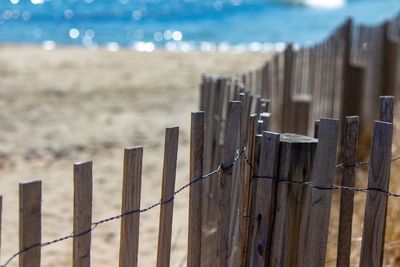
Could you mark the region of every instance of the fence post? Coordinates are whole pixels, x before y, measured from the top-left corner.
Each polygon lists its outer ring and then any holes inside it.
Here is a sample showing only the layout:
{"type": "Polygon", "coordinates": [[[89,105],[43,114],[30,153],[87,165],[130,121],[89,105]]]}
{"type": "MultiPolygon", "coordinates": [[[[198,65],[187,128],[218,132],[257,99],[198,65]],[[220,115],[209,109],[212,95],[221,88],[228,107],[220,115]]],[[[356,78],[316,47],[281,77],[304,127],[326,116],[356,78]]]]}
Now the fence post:
{"type": "MultiPolygon", "coordinates": [[[[226,98],[225,78],[220,77],[217,81],[214,92],[213,97],[215,98],[214,101],[213,113],[208,114],[211,116],[212,126],[206,125],[206,133],[209,129],[211,132],[211,138],[207,141],[211,142],[211,154],[209,164],[205,161],[205,167],[204,171],[209,172],[215,169],[221,161],[221,145],[220,134],[222,127],[223,115],[226,98]]],[[[205,225],[209,224],[215,226],[217,219],[218,214],[218,209],[215,204],[215,201],[218,201],[218,184],[216,179],[209,180],[205,180],[205,184],[209,183],[209,196],[208,201],[207,214],[203,215],[203,223],[206,219],[206,223],[205,225]]]]}
{"type": "Polygon", "coordinates": [[[240,203],[242,209],[242,213],[240,215],[239,228],[240,236],[239,243],[241,254],[240,259],[239,266],[244,266],[246,258],[247,250],[248,250],[247,245],[248,236],[249,228],[249,219],[251,196],[252,180],[253,172],[254,150],[255,135],[256,125],[258,115],[252,114],[249,118],[247,137],[246,154],[246,159],[244,159],[245,164],[243,177],[242,196],[242,203],[240,203]]]}
{"type": "MultiPolygon", "coordinates": [[[[362,97],[364,85],[365,75],[365,69],[360,66],[350,65],[347,69],[348,72],[346,86],[344,89],[342,101],[342,112],[341,117],[342,121],[345,121],[345,117],[348,116],[361,115],[362,107],[362,97]]],[[[363,124],[360,120],[360,128],[363,129],[363,124]]]]}
{"type": "MultiPolygon", "coordinates": [[[[233,266],[240,266],[241,256],[241,233],[244,219],[243,216],[243,191],[245,172],[245,166],[246,162],[244,157],[242,156],[234,167],[232,181],[233,179],[231,199],[232,198],[230,217],[230,231],[229,254],[229,258],[228,265],[233,266]]],[[[248,112],[249,100],[248,93],[239,93],[239,99],[241,102],[240,119],[239,142],[238,146],[241,152],[244,153],[243,149],[245,149],[247,140],[247,135],[249,115],[248,112]]]]}
{"type": "MultiPolygon", "coordinates": [[[[254,138],[252,151],[253,153],[250,157],[251,161],[249,163],[249,168],[251,168],[246,175],[252,175],[247,179],[250,179],[249,202],[247,218],[248,218],[248,222],[245,248],[244,253],[243,264],[242,266],[250,267],[252,240],[254,229],[254,220],[256,196],[257,186],[257,179],[253,179],[254,176],[258,176],[259,172],[260,155],[262,136],[261,134],[255,134],[254,138]]],[[[257,125],[254,127],[257,128],[257,125]]]]}
{"type": "Polygon", "coordinates": [[[261,74],[262,81],[261,84],[261,97],[266,98],[270,98],[271,96],[271,89],[270,82],[271,84],[270,69],[270,62],[268,61],[263,67],[262,65],[261,74]]]}
{"type": "MultiPolygon", "coordinates": [[[[337,251],[337,265],[338,267],[350,265],[351,239],[354,202],[354,192],[349,190],[342,190],[341,193],[340,205],[339,222],[338,242],[337,251]]],[[[342,186],[354,187],[355,183],[357,153],[358,135],[358,123],[359,121],[358,116],[347,116],[345,123],[343,140],[344,138],[343,163],[342,186]]]]}
{"type": "MultiPolygon", "coordinates": [[[[363,234],[361,249],[361,253],[360,266],[382,266],[383,260],[386,222],[387,206],[387,195],[381,192],[373,191],[368,191],[366,200],[364,221],[363,234]]],[[[375,121],[374,125],[368,181],[368,188],[373,188],[379,191],[387,191],[389,186],[391,159],[391,150],[392,142],[393,124],[379,121],[375,121]]]]}
{"type": "Polygon", "coordinates": [[[309,123],[310,111],[311,97],[307,95],[305,96],[299,97],[299,96],[295,98],[294,99],[292,103],[295,112],[293,112],[293,129],[292,129],[295,133],[303,135],[307,135],[309,131],[309,123]]]}
{"type": "MultiPolygon", "coordinates": [[[[34,182],[19,184],[19,202],[20,208],[19,213],[20,217],[19,222],[19,249],[22,250],[41,243],[41,206],[42,190],[41,181],[34,181],[34,182]]],[[[19,255],[19,267],[39,267],[41,262],[41,246],[37,246],[19,255]]]]}
{"type": "Polygon", "coordinates": [[[173,214],[174,200],[173,201],[175,187],[176,171],[179,134],[179,127],[173,127],[171,128],[167,128],[165,134],[164,157],[162,180],[162,184],[161,201],[163,202],[160,207],[159,233],[158,238],[157,261],[157,267],[168,267],[170,264],[171,238],[173,214]]]}
{"type": "Polygon", "coordinates": [[[309,188],[293,184],[293,185],[285,183],[284,181],[289,181],[301,183],[309,181],[312,168],[313,160],[317,144],[317,140],[313,138],[305,136],[292,134],[283,134],[281,137],[279,156],[278,178],[283,183],[278,183],[275,210],[275,217],[273,227],[271,254],[269,266],[304,266],[298,263],[297,254],[305,249],[300,246],[304,241],[300,235],[303,234],[302,230],[307,227],[307,220],[309,212],[309,188]]]}
{"type": "Polygon", "coordinates": [[[327,188],[331,188],[336,169],[336,158],[338,138],[338,134],[339,120],[322,118],[319,125],[318,143],[314,160],[311,178],[314,186],[311,190],[310,202],[310,209],[308,229],[308,238],[306,242],[304,257],[305,266],[324,266],[325,262],[331,204],[332,190],[322,190],[314,187],[327,188]]]}
{"type": "Polygon", "coordinates": [[[199,88],[199,99],[200,97],[199,106],[200,110],[203,111],[205,110],[206,106],[207,105],[206,100],[208,100],[207,92],[207,88],[208,78],[204,73],[201,78],[201,82],[199,88]]]}
{"type": "Polygon", "coordinates": [[[228,258],[229,225],[230,213],[229,206],[231,202],[232,172],[233,168],[232,164],[236,155],[238,136],[238,131],[240,123],[240,101],[230,101],[229,103],[227,117],[224,142],[222,154],[222,166],[223,170],[219,176],[219,200],[218,225],[217,229],[218,233],[217,266],[227,266],[228,258]]]}
{"type": "MultiPolygon", "coordinates": [[[[204,172],[207,173],[215,169],[221,161],[221,139],[220,133],[222,128],[223,114],[226,103],[225,104],[226,98],[229,98],[225,84],[225,78],[220,77],[214,81],[213,91],[210,97],[212,98],[212,107],[206,115],[205,138],[204,163],[204,172]]],[[[202,246],[202,258],[206,265],[208,261],[212,261],[215,259],[217,251],[217,234],[215,230],[217,226],[218,208],[216,204],[218,201],[218,179],[206,179],[204,182],[203,189],[208,194],[204,197],[207,203],[203,203],[203,207],[202,222],[203,228],[206,233],[203,237],[202,246]]]]}
{"type": "MultiPolygon", "coordinates": [[[[190,267],[200,267],[201,265],[202,216],[202,182],[201,181],[190,186],[189,199],[189,218],[188,241],[187,266],[190,267]]],[[[204,112],[196,112],[191,114],[190,152],[190,182],[193,182],[202,177],[203,173],[204,140],[205,119],[204,112]]]]}
{"type": "Polygon", "coordinates": [[[282,112],[283,122],[282,128],[284,132],[289,132],[293,130],[293,119],[292,96],[292,80],[294,64],[294,53],[292,44],[288,44],[284,52],[284,71],[283,94],[283,104],[281,112],[282,112]]]}
{"type": "Polygon", "coordinates": [[[131,212],[131,214],[122,217],[121,220],[120,247],[119,256],[119,267],[136,267],[138,261],[139,229],[141,188],[143,147],[134,147],[132,148],[126,148],[124,152],[123,180],[122,197],[122,203],[121,214],[131,212]]]}
{"type": "Polygon", "coordinates": [[[389,23],[388,21],[384,23],[383,28],[382,66],[382,75],[381,94],[386,95],[394,95],[398,89],[397,87],[398,85],[398,77],[399,67],[398,63],[399,57],[399,39],[393,40],[389,32],[389,23]]]}
{"type": "Polygon", "coordinates": [[[275,203],[276,185],[277,174],[279,154],[279,148],[280,134],[269,132],[263,132],[262,136],[258,174],[260,178],[257,182],[257,188],[255,200],[255,208],[253,216],[254,230],[252,239],[251,256],[251,261],[250,266],[260,266],[264,267],[269,260],[271,244],[271,240],[273,217],[275,203]],[[272,179],[261,179],[261,177],[269,177],[272,179]]]}
{"type": "Polygon", "coordinates": [[[90,267],[91,228],[92,218],[92,161],[86,162],[78,163],[74,164],[74,208],[73,231],[74,235],[78,235],[73,238],[73,267],[90,267]]]}
{"type": "Polygon", "coordinates": [[[395,100],[393,96],[380,96],[379,99],[380,103],[379,116],[379,120],[385,122],[393,123],[393,118],[394,104],[394,100],[395,100]]]}

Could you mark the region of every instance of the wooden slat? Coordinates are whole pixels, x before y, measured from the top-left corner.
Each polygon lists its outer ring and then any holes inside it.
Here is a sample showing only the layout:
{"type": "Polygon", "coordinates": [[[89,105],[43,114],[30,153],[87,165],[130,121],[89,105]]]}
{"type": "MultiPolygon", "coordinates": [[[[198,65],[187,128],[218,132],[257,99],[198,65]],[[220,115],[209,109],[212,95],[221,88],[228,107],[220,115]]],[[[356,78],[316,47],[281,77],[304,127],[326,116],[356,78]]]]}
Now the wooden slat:
{"type": "MultiPolygon", "coordinates": [[[[216,83],[214,77],[209,77],[207,85],[205,88],[206,90],[205,103],[206,103],[204,111],[205,111],[206,128],[205,135],[204,161],[204,171],[207,172],[211,171],[212,167],[212,156],[213,150],[212,141],[213,137],[212,133],[213,127],[213,121],[214,99],[215,85],[216,83]]],[[[211,199],[212,190],[211,185],[211,180],[205,180],[203,184],[203,196],[202,205],[203,223],[202,225],[206,226],[209,222],[209,202],[211,199]]]]}
{"type": "Polygon", "coordinates": [[[243,184],[242,188],[243,192],[242,202],[241,204],[242,208],[241,219],[239,227],[240,237],[240,245],[241,255],[240,259],[239,266],[243,266],[245,263],[247,251],[247,244],[249,229],[250,210],[251,194],[253,170],[254,152],[255,132],[256,128],[256,124],[258,115],[254,114],[249,117],[247,138],[245,166],[244,169],[243,184]]]}
{"type": "MultiPolygon", "coordinates": [[[[187,265],[189,267],[197,267],[201,266],[201,252],[202,230],[202,182],[198,182],[190,186],[189,199],[189,219],[187,265]]],[[[190,154],[190,182],[194,181],[203,175],[204,138],[205,117],[203,112],[197,112],[191,114],[190,154]]]]}
{"type": "Polygon", "coordinates": [[[397,78],[398,68],[399,67],[398,62],[398,57],[399,41],[398,39],[394,40],[391,37],[389,31],[389,23],[388,21],[383,24],[382,47],[382,58],[381,56],[382,64],[382,68],[381,70],[382,74],[381,94],[386,95],[392,95],[396,93],[397,89],[396,87],[398,82],[397,78]]]}
{"type": "MultiPolygon", "coordinates": [[[[211,159],[208,158],[207,149],[204,151],[205,155],[204,162],[204,172],[207,173],[216,169],[221,162],[222,148],[221,134],[220,133],[223,128],[224,112],[225,106],[230,96],[229,95],[227,82],[225,78],[220,77],[216,80],[214,91],[212,95],[214,105],[212,114],[207,116],[212,116],[212,125],[206,125],[206,148],[207,148],[207,142],[211,142],[211,159]],[[210,131],[212,136],[207,141],[207,136],[210,131]]],[[[207,184],[208,186],[207,207],[202,208],[207,212],[202,214],[203,220],[203,228],[206,233],[202,243],[202,258],[207,267],[208,262],[215,259],[217,251],[216,247],[217,245],[217,232],[216,234],[218,211],[218,187],[218,179],[205,179],[204,184],[207,191],[207,184]]]]}
{"type": "Polygon", "coordinates": [[[122,195],[122,205],[121,212],[126,213],[132,211],[132,213],[121,218],[121,223],[120,243],[119,264],[120,267],[136,267],[138,260],[139,232],[140,213],[138,212],[140,208],[141,190],[142,171],[143,147],[135,147],[131,148],[126,148],[124,152],[123,182],[122,195]]]}
{"type": "Polygon", "coordinates": [[[74,164],[74,208],[73,231],[74,235],[80,235],[73,238],[73,267],[89,267],[91,263],[90,251],[91,245],[91,237],[92,209],[92,162],[83,162],[74,164]]]}
{"type": "Polygon", "coordinates": [[[295,99],[292,103],[295,112],[293,112],[293,132],[298,134],[307,135],[309,126],[310,108],[311,99],[308,95],[304,97],[299,97],[295,99]]]}
{"type": "Polygon", "coordinates": [[[229,208],[231,201],[232,173],[233,166],[231,165],[236,155],[238,136],[238,131],[240,124],[240,101],[229,101],[224,142],[222,154],[222,168],[224,169],[219,176],[219,202],[218,225],[217,229],[218,233],[217,262],[218,266],[227,266],[228,256],[229,226],[230,210],[229,208]]]}
{"type": "Polygon", "coordinates": [[[173,199],[175,187],[176,172],[178,148],[179,132],[179,127],[173,127],[171,128],[167,128],[165,134],[164,157],[162,180],[162,184],[161,201],[163,202],[160,207],[159,235],[158,236],[157,267],[168,267],[170,264],[171,240],[173,211],[174,204],[173,199]]]}
{"type": "MultiPolygon", "coordinates": [[[[307,227],[309,211],[309,196],[310,188],[283,182],[278,184],[275,209],[274,225],[271,243],[271,253],[269,266],[299,266],[298,259],[298,254],[304,253],[304,239],[301,235],[305,234],[303,230],[307,227]]],[[[313,138],[305,136],[293,134],[282,134],[281,138],[279,156],[279,170],[278,179],[282,181],[291,181],[297,183],[309,182],[315,152],[317,144],[317,140],[313,138]]]]}
{"type": "Polygon", "coordinates": [[[250,265],[255,267],[260,266],[264,267],[269,260],[271,244],[272,227],[274,210],[275,204],[276,184],[278,166],[280,134],[271,132],[263,132],[262,137],[258,175],[264,177],[271,177],[274,179],[259,179],[257,182],[257,189],[255,201],[255,213],[253,214],[254,230],[252,240],[251,256],[250,265]]]}
{"type": "Polygon", "coordinates": [[[395,100],[393,96],[380,96],[379,100],[380,100],[379,119],[381,121],[386,122],[393,123],[393,116],[394,104],[394,100],[395,100]]]}
{"type": "MultiPolygon", "coordinates": [[[[380,192],[370,191],[367,194],[365,209],[363,233],[361,252],[360,266],[368,266],[373,267],[378,266],[382,266],[383,260],[386,222],[387,206],[387,195],[380,192]]],[[[374,125],[368,181],[368,188],[374,188],[379,190],[388,191],[389,185],[391,161],[391,152],[393,128],[393,124],[379,121],[375,121],[374,125]]]]}
{"type": "MultiPolygon", "coordinates": [[[[212,117],[213,122],[211,126],[206,125],[206,133],[209,127],[213,127],[211,129],[212,138],[210,140],[212,149],[211,154],[211,159],[209,167],[206,161],[204,162],[205,168],[210,167],[210,170],[205,169],[204,172],[209,172],[217,168],[221,161],[221,139],[220,141],[222,126],[224,106],[226,98],[226,81],[223,77],[218,78],[213,96],[214,96],[214,105],[212,117]]],[[[202,220],[205,221],[206,225],[211,225],[213,228],[216,224],[218,213],[218,209],[215,204],[215,201],[218,201],[218,188],[217,179],[212,179],[210,180],[205,180],[205,183],[209,182],[209,194],[207,212],[208,213],[202,216],[207,218],[202,220]]],[[[215,249],[212,249],[208,246],[211,250],[211,252],[215,252],[215,249]]],[[[211,241],[213,246],[217,242],[212,241],[211,241]]]]}
{"type": "Polygon", "coordinates": [[[257,95],[254,109],[254,113],[256,114],[260,114],[262,109],[261,104],[262,106],[262,99],[259,95],[258,97],[257,95]]]}
{"type": "MultiPolygon", "coordinates": [[[[351,248],[352,228],[354,201],[354,192],[347,190],[342,190],[341,194],[339,220],[338,244],[337,249],[337,266],[340,267],[350,266],[350,256],[351,248]]],[[[356,116],[346,117],[344,131],[343,171],[341,185],[343,186],[354,187],[355,183],[357,153],[358,139],[358,128],[359,118],[356,116]]]]}
{"type": "Polygon", "coordinates": [[[320,121],[321,120],[316,120],[314,124],[314,138],[318,138],[319,125],[320,121]]]}
{"type": "MultiPolygon", "coordinates": [[[[242,156],[239,161],[234,167],[232,180],[233,179],[231,195],[232,202],[230,208],[230,230],[229,234],[230,238],[229,243],[229,266],[234,266],[238,265],[241,260],[241,252],[240,237],[241,239],[240,230],[241,225],[243,225],[243,205],[242,207],[243,199],[243,190],[245,171],[245,166],[246,164],[245,157],[242,156]]],[[[248,102],[249,98],[246,98],[247,93],[239,93],[239,99],[241,103],[240,120],[239,145],[239,149],[242,150],[245,148],[247,139],[247,131],[248,127],[247,124],[249,115],[247,111],[248,102]]]]}
{"type": "Polygon", "coordinates": [[[251,179],[249,195],[248,219],[249,219],[247,228],[248,232],[246,238],[246,246],[244,252],[244,259],[243,257],[244,266],[248,267],[252,266],[250,264],[251,257],[252,239],[254,231],[254,217],[256,205],[255,206],[256,200],[256,196],[258,180],[252,178],[255,176],[259,176],[259,171],[260,155],[262,136],[261,134],[256,134],[254,138],[253,145],[253,156],[250,155],[251,162],[250,160],[251,175],[250,179],[251,179]]]}
{"type": "Polygon", "coordinates": [[[261,85],[261,97],[265,98],[270,97],[271,97],[270,92],[271,88],[270,83],[271,85],[270,68],[270,62],[266,62],[262,68],[261,73],[261,80],[262,78],[261,85]]]}
{"type": "Polygon", "coordinates": [[[283,119],[283,123],[282,128],[284,132],[289,132],[293,130],[293,108],[291,103],[293,80],[292,82],[293,71],[295,59],[294,52],[292,44],[288,44],[285,50],[284,55],[284,69],[283,74],[284,78],[283,87],[283,102],[282,111],[281,115],[283,119]]]}
{"type": "MultiPolygon", "coordinates": [[[[316,188],[312,188],[311,193],[311,198],[308,233],[303,259],[305,264],[301,266],[324,266],[325,262],[330,214],[332,190],[321,190],[316,188]]],[[[328,119],[322,118],[320,121],[318,137],[318,143],[314,159],[312,175],[311,177],[314,186],[328,188],[332,185],[336,170],[336,158],[338,138],[338,133],[339,121],[334,119],[328,119]]]]}
{"type": "Polygon", "coordinates": [[[342,105],[343,105],[343,111],[342,115],[344,120],[346,116],[361,115],[362,107],[362,96],[364,85],[365,77],[365,68],[360,66],[354,66],[352,65],[348,67],[349,76],[346,84],[350,87],[345,89],[342,105]]]}
{"type": "MultiPolygon", "coordinates": [[[[19,184],[19,203],[20,207],[19,214],[19,249],[22,250],[41,243],[41,192],[42,190],[41,181],[34,181],[34,182],[19,184]]],[[[41,262],[41,246],[36,246],[19,255],[19,267],[39,267],[41,262]]]]}

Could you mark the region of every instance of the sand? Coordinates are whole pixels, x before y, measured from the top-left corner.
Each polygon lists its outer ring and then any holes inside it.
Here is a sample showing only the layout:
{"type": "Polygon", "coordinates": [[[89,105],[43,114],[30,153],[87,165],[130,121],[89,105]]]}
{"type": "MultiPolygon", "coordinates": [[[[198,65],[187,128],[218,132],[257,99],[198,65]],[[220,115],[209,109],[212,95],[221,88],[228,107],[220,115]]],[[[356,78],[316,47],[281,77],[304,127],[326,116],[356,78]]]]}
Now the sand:
{"type": "MultiPolygon", "coordinates": [[[[43,181],[42,222],[42,240],[47,241],[72,232],[72,164],[77,161],[94,160],[94,188],[93,221],[118,214],[120,210],[123,148],[136,145],[144,145],[144,158],[142,192],[142,207],[147,206],[159,200],[165,127],[179,125],[180,129],[180,143],[176,186],[181,186],[188,181],[189,112],[198,110],[198,85],[202,73],[228,74],[251,70],[261,65],[268,58],[266,54],[237,54],[200,53],[180,54],[164,52],[141,53],[123,49],[114,53],[104,50],[93,51],[77,47],[59,47],[49,52],[36,46],[1,46],[0,54],[0,192],[3,196],[3,214],[1,260],[2,264],[13,252],[18,251],[18,183],[39,179],[43,181]]],[[[118,266],[120,220],[100,225],[92,234],[92,266],[118,266]]],[[[186,190],[176,198],[173,224],[171,266],[184,266],[186,256],[188,195],[186,190]]],[[[139,266],[155,266],[159,208],[141,215],[140,229],[139,266]]],[[[68,240],[42,249],[42,266],[69,266],[72,258],[72,241],[68,240]]],[[[8,266],[17,266],[17,258],[8,266]]]]}

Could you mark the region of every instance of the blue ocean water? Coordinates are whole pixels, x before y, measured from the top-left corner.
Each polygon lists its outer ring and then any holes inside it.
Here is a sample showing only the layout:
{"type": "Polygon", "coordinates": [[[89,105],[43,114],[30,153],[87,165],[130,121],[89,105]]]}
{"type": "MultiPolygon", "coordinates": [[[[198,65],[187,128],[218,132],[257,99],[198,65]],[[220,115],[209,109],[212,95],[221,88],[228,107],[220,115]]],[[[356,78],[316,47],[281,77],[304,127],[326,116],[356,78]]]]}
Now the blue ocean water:
{"type": "Polygon", "coordinates": [[[0,43],[37,43],[94,46],[107,46],[112,49],[121,46],[151,51],[156,47],[166,48],[170,50],[176,49],[189,50],[195,47],[205,50],[237,48],[257,50],[270,48],[273,43],[290,42],[305,44],[321,40],[348,16],[354,17],[355,21],[370,24],[377,23],[396,14],[400,9],[400,0],[299,0],[295,1],[263,0],[0,0],[0,43]],[[332,3],[335,7],[320,7],[314,3],[332,3]]]}

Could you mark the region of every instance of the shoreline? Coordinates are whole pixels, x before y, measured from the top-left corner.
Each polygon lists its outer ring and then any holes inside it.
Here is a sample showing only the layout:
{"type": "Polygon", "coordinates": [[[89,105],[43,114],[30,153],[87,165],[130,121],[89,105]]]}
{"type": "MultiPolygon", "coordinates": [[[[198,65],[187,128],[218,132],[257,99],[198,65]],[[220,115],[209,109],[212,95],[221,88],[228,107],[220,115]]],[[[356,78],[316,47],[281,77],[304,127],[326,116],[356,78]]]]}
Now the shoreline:
{"type": "MultiPolygon", "coordinates": [[[[206,42],[204,46],[194,45],[189,42],[170,42],[171,45],[166,44],[165,46],[156,46],[154,42],[138,42],[134,45],[128,46],[124,46],[120,45],[116,42],[109,42],[104,45],[99,45],[87,46],[83,44],[81,45],[57,43],[51,40],[47,40],[39,43],[0,42],[0,47],[7,47],[11,46],[22,47],[39,47],[45,50],[52,50],[60,48],[79,48],[86,49],[90,51],[95,51],[102,50],[111,52],[124,51],[132,51],[149,53],[156,52],[164,52],[181,53],[185,54],[190,53],[208,53],[241,54],[246,54],[250,53],[259,54],[269,54],[283,51],[287,45],[281,42],[273,43],[264,43],[256,42],[235,44],[231,44],[224,42],[220,43],[206,42]]],[[[294,42],[295,48],[300,46],[294,42]]]]}

